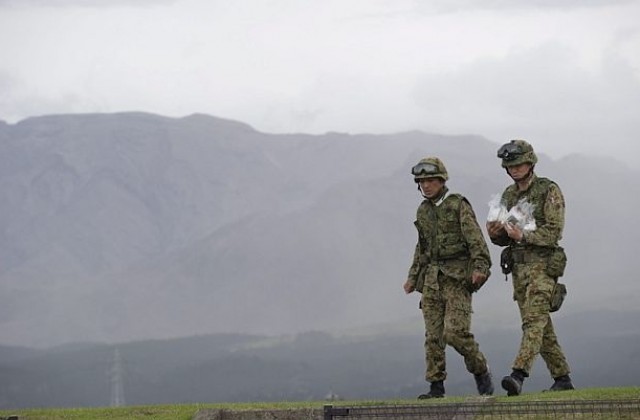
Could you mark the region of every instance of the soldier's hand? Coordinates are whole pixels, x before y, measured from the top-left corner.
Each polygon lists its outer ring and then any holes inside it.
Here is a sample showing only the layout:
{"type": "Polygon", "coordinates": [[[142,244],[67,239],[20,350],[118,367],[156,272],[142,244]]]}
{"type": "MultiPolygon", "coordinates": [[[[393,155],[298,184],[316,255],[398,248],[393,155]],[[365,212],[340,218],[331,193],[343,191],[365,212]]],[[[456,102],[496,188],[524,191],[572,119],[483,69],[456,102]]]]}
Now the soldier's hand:
{"type": "Polygon", "coordinates": [[[482,286],[487,279],[486,275],[478,271],[473,271],[471,280],[474,285],[479,288],[481,286],[482,286]]]}
{"type": "Polygon", "coordinates": [[[491,222],[487,222],[486,224],[486,228],[488,233],[491,238],[497,238],[504,234],[505,234],[505,230],[504,226],[501,222],[497,221],[493,221],[491,222]]]}
{"type": "Polygon", "coordinates": [[[523,238],[524,233],[523,232],[518,226],[511,223],[506,223],[505,225],[505,229],[507,233],[508,236],[517,242],[521,242],[523,238]]]}
{"type": "Polygon", "coordinates": [[[415,291],[415,285],[410,282],[411,281],[406,281],[403,286],[403,288],[406,294],[409,294],[415,291]]]}

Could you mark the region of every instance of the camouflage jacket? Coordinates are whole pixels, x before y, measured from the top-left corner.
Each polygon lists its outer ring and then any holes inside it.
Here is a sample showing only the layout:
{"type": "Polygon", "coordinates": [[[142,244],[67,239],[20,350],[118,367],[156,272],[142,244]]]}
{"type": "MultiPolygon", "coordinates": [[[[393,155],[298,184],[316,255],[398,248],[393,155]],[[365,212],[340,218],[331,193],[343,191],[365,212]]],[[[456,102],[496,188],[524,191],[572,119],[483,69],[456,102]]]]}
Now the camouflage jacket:
{"type": "Polygon", "coordinates": [[[546,248],[554,248],[562,238],[562,234],[564,226],[565,203],[563,195],[558,185],[547,178],[537,177],[534,173],[527,189],[523,191],[519,191],[515,183],[506,188],[502,195],[502,201],[507,209],[511,209],[520,199],[525,199],[533,205],[533,214],[536,224],[536,229],[532,231],[526,231],[523,244],[517,244],[505,234],[500,237],[490,239],[495,245],[518,247],[533,249],[541,247],[546,248]]]}
{"type": "Polygon", "coordinates": [[[420,271],[428,267],[437,268],[435,275],[440,271],[449,276],[463,280],[470,279],[471,271],[475,270],[489,276],[491,263],[490,256],[487,245],[471,205],[466,198],[458,194],[446,194],[436,202],[426,198],[417,209],[415,225],[418,231],[418,242],[415,248],[413,259],[408,276],[408,281],[416,287],[420,271]]]}

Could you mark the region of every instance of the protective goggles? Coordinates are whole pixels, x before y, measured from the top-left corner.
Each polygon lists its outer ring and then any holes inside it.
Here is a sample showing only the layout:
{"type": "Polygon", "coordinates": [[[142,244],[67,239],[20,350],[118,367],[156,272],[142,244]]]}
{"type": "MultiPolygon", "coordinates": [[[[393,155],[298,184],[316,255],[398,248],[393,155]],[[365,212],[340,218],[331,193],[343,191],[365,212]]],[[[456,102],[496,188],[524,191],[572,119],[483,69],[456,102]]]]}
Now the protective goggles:
{"type": "Polygon", "coordinates": [[[427,176],[432,175],[436,175],[440,173],[439,168],[435,165],[431,163],[425,162],[421,162],[414,166],[411,171],[412,175],[416,176],[425,175],[427,176]]]}
{"type": "Polygon", "coordinates": [[[500,158],[506,161],[510,161],[514,160],[521,155],[525,153],[525,152],[519,144],[513,143],[507,143],[500,147],[497,153],[498,158],[500,158]]]}

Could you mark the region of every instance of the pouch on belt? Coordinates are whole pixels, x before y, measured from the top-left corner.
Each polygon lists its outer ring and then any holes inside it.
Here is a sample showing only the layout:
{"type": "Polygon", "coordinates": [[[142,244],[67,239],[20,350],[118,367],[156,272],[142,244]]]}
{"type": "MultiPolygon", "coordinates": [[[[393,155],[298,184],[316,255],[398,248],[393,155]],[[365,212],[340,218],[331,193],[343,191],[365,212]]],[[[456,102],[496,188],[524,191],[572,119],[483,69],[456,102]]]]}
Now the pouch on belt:
{"type": "Polygon", "coordinates": [[[567,290],[565,285],[561,283],[556,283],[556,284],[552,293],[551,298],[550,312],[555,312],[559,310],[562,305],[567,293],[567,290]]]}

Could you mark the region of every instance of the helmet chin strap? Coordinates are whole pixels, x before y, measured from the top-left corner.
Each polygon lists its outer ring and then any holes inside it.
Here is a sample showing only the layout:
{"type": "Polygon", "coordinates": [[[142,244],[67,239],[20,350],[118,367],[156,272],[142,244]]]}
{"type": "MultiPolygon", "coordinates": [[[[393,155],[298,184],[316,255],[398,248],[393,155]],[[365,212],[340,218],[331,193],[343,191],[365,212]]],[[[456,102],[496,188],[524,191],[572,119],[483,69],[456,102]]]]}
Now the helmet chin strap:
{"type": "Polygon", "coordinates": [[[417,188],[423,198],[428,199],[428,198],[424,193],[421,188],[419,182],[417,188]]]}
{"type": "MultiPolygon", "coordinates": [[[[437,196],[438,199],[436,201],[436,205],[439,205],[446,198],[448,191],[448,189],[443,186],[442,190],[438,197],[437,196]]],[[[424,199],[431,200],[430,198],[425,195],[421,188],[419,184],[417,188],[420,193],[424,199]]]]}
{"type": "MultiPolygon", "coordinates": [[[[529,170],[526,175],[521,181],[525,181],[531,178],[532,174],[533,174],[535,165],[531,165],[529,170]]],[[[508,167],[504,169],[510,177],[515,181],[517,182],[509,172],[508,167]]]]}

